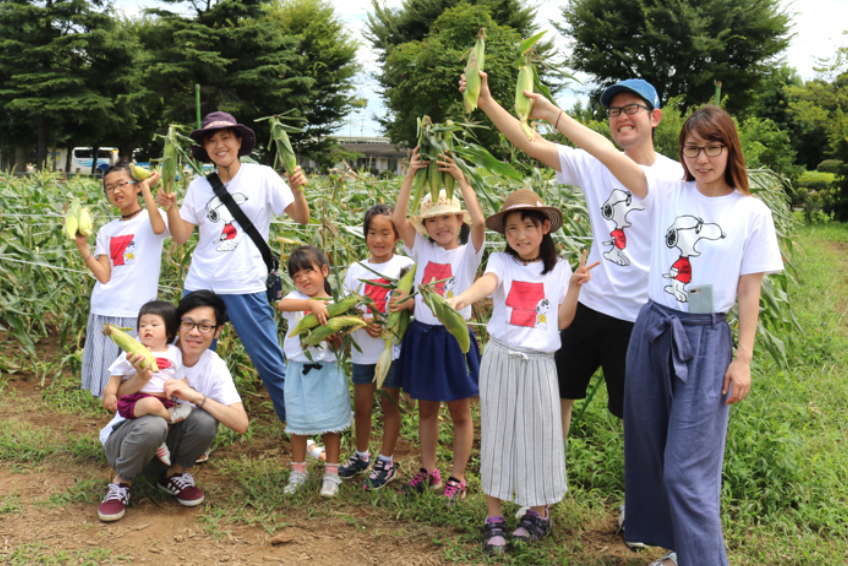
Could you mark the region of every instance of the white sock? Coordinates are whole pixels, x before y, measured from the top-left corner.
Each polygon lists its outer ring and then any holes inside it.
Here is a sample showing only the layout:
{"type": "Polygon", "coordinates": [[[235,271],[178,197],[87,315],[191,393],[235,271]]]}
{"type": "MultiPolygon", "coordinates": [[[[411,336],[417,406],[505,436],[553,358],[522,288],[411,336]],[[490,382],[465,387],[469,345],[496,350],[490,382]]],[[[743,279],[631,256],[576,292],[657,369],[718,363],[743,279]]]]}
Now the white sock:
{"type": "Polygon", "coordinates": [[[384,461],[390,464],[393,464],[393,456],[386,456],[381,453],[379,457],[379,460],[384,461]]]}
{"type": "Polygon", "coordinates": [[[356,453],[361,459],[365,461],[369,461],[370,459],[370,453],[369,451],[361,452],[357,450],[356,453]]]}

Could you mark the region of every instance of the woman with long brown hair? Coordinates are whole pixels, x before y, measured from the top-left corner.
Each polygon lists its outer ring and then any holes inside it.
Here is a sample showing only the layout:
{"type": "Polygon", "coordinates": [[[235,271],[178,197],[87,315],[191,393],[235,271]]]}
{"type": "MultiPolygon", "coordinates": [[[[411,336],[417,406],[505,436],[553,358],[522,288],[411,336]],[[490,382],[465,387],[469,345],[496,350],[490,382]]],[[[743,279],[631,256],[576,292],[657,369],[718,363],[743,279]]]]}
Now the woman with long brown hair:
{"type": "Polygon", "coordinates": [[[541,96],[528,93],[536,101],[532,117],[548,120],[577,145],[597,157],[651,213],[652,227],[649,299],[636,320],[628,350],[624,406],[627,539],[674,550],[652,564],[659,566],[728,565],[720,519],[721,477],[730,405],[744,399],[751,387],[750,367],[757,325],[762,277],[783,268],[771,212],[761,201],[751,197],[738,135],[733,119],[722,109],[710,105],[695,112],[685,123],[680,134],[679,156],[686,177],[676,181],[660,179],[619,152],[606,138],[581,125],[541,96]],[[735,356],[726,314],[738,301],[739,336],[735,356]]]}

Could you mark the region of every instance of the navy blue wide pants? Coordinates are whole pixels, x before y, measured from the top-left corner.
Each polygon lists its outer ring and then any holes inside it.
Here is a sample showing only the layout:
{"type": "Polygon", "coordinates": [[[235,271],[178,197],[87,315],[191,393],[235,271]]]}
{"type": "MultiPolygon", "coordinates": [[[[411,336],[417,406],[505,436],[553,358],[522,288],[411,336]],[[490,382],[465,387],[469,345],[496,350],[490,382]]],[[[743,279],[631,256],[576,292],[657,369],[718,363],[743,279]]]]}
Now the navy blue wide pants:
{"type": "Polygon", "coordinates": [[[721,478],[729,412],[721,387],[732,356],[731,332],[724,314],[689,314],[649,301],[641,310],[635,324],[628,349],[624,399],[626,539],[673,550],[677,553],[680,566],[728,566],[720,519],[721,478]]]}

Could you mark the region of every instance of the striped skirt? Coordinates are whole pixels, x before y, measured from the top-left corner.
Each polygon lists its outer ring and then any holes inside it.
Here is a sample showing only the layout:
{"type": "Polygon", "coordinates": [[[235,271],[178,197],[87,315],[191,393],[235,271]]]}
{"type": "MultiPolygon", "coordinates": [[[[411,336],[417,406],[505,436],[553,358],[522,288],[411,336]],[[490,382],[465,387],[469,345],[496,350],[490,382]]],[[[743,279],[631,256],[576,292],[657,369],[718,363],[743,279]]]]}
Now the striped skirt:
{"type": "Polygon", "coordinates": [[[118,317],[104,316],[90,313],[88,320],[83,357],[81,382],[82,388],[90,391],[93,396],[102,398],[102,393],[110,377],[108,369],[121,353],[120,348],[108,337],[103,335],[102,331],[104,323],[109,323],[119,327],[134,328],[128,333],[137,339],[137,317],[118,317]]]}
{"type": "Polygon", "coordinates": [[[524,506],[538,506],[560,502],[567,490],[565,456],[561,420],[561,409],[556,369],[553,354],[517,350],[490,339],[483,354],[480,371],[481,441],[481,477],[482,489],[487,495],[524,506]]]}

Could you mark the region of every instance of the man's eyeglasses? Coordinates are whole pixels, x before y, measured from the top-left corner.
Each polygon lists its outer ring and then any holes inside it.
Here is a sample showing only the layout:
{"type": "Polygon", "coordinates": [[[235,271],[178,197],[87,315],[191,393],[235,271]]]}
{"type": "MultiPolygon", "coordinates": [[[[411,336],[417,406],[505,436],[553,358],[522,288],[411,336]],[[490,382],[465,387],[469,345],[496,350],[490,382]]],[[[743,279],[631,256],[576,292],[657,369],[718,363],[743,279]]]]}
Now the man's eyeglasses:
{"type": "Polygon", "coordinates": [[[189,332],[196,327],[202,334],[207,334],[213,331],[218,326],[203,322],[199,323],[186,319],[180,320],[180,330],[185,333],[189,332]]]}
{"type": "Polygon", "coordinates": [[[136,184],[134,181],[124,181],[126,182],[119,183],[115,185],[108,185],[104,187],[105,191],[108,193],[112,192],[118,189],[122,189],[128,185],[136,184]]]}
{"type": "Polygon", "coordinates": [[[704,147],[696,146],[683,146],[682,151],[683,155],[688,158],[697,158],[702,149],[706,155],[710,157],[716,157],[722,154],[725,145],[716,144],[714,145],[709,145],[704,147]]]}
{"type": "Polygon", "coordinates": [[[650,107],[636,103],[632,103],[621,107],[610,107],[606,110],[609,117],[615,117],[619,116],[622,112],[627,115],[634,115],[638,112],[640,108],[650,111],[652,110],[650,107]]]}

